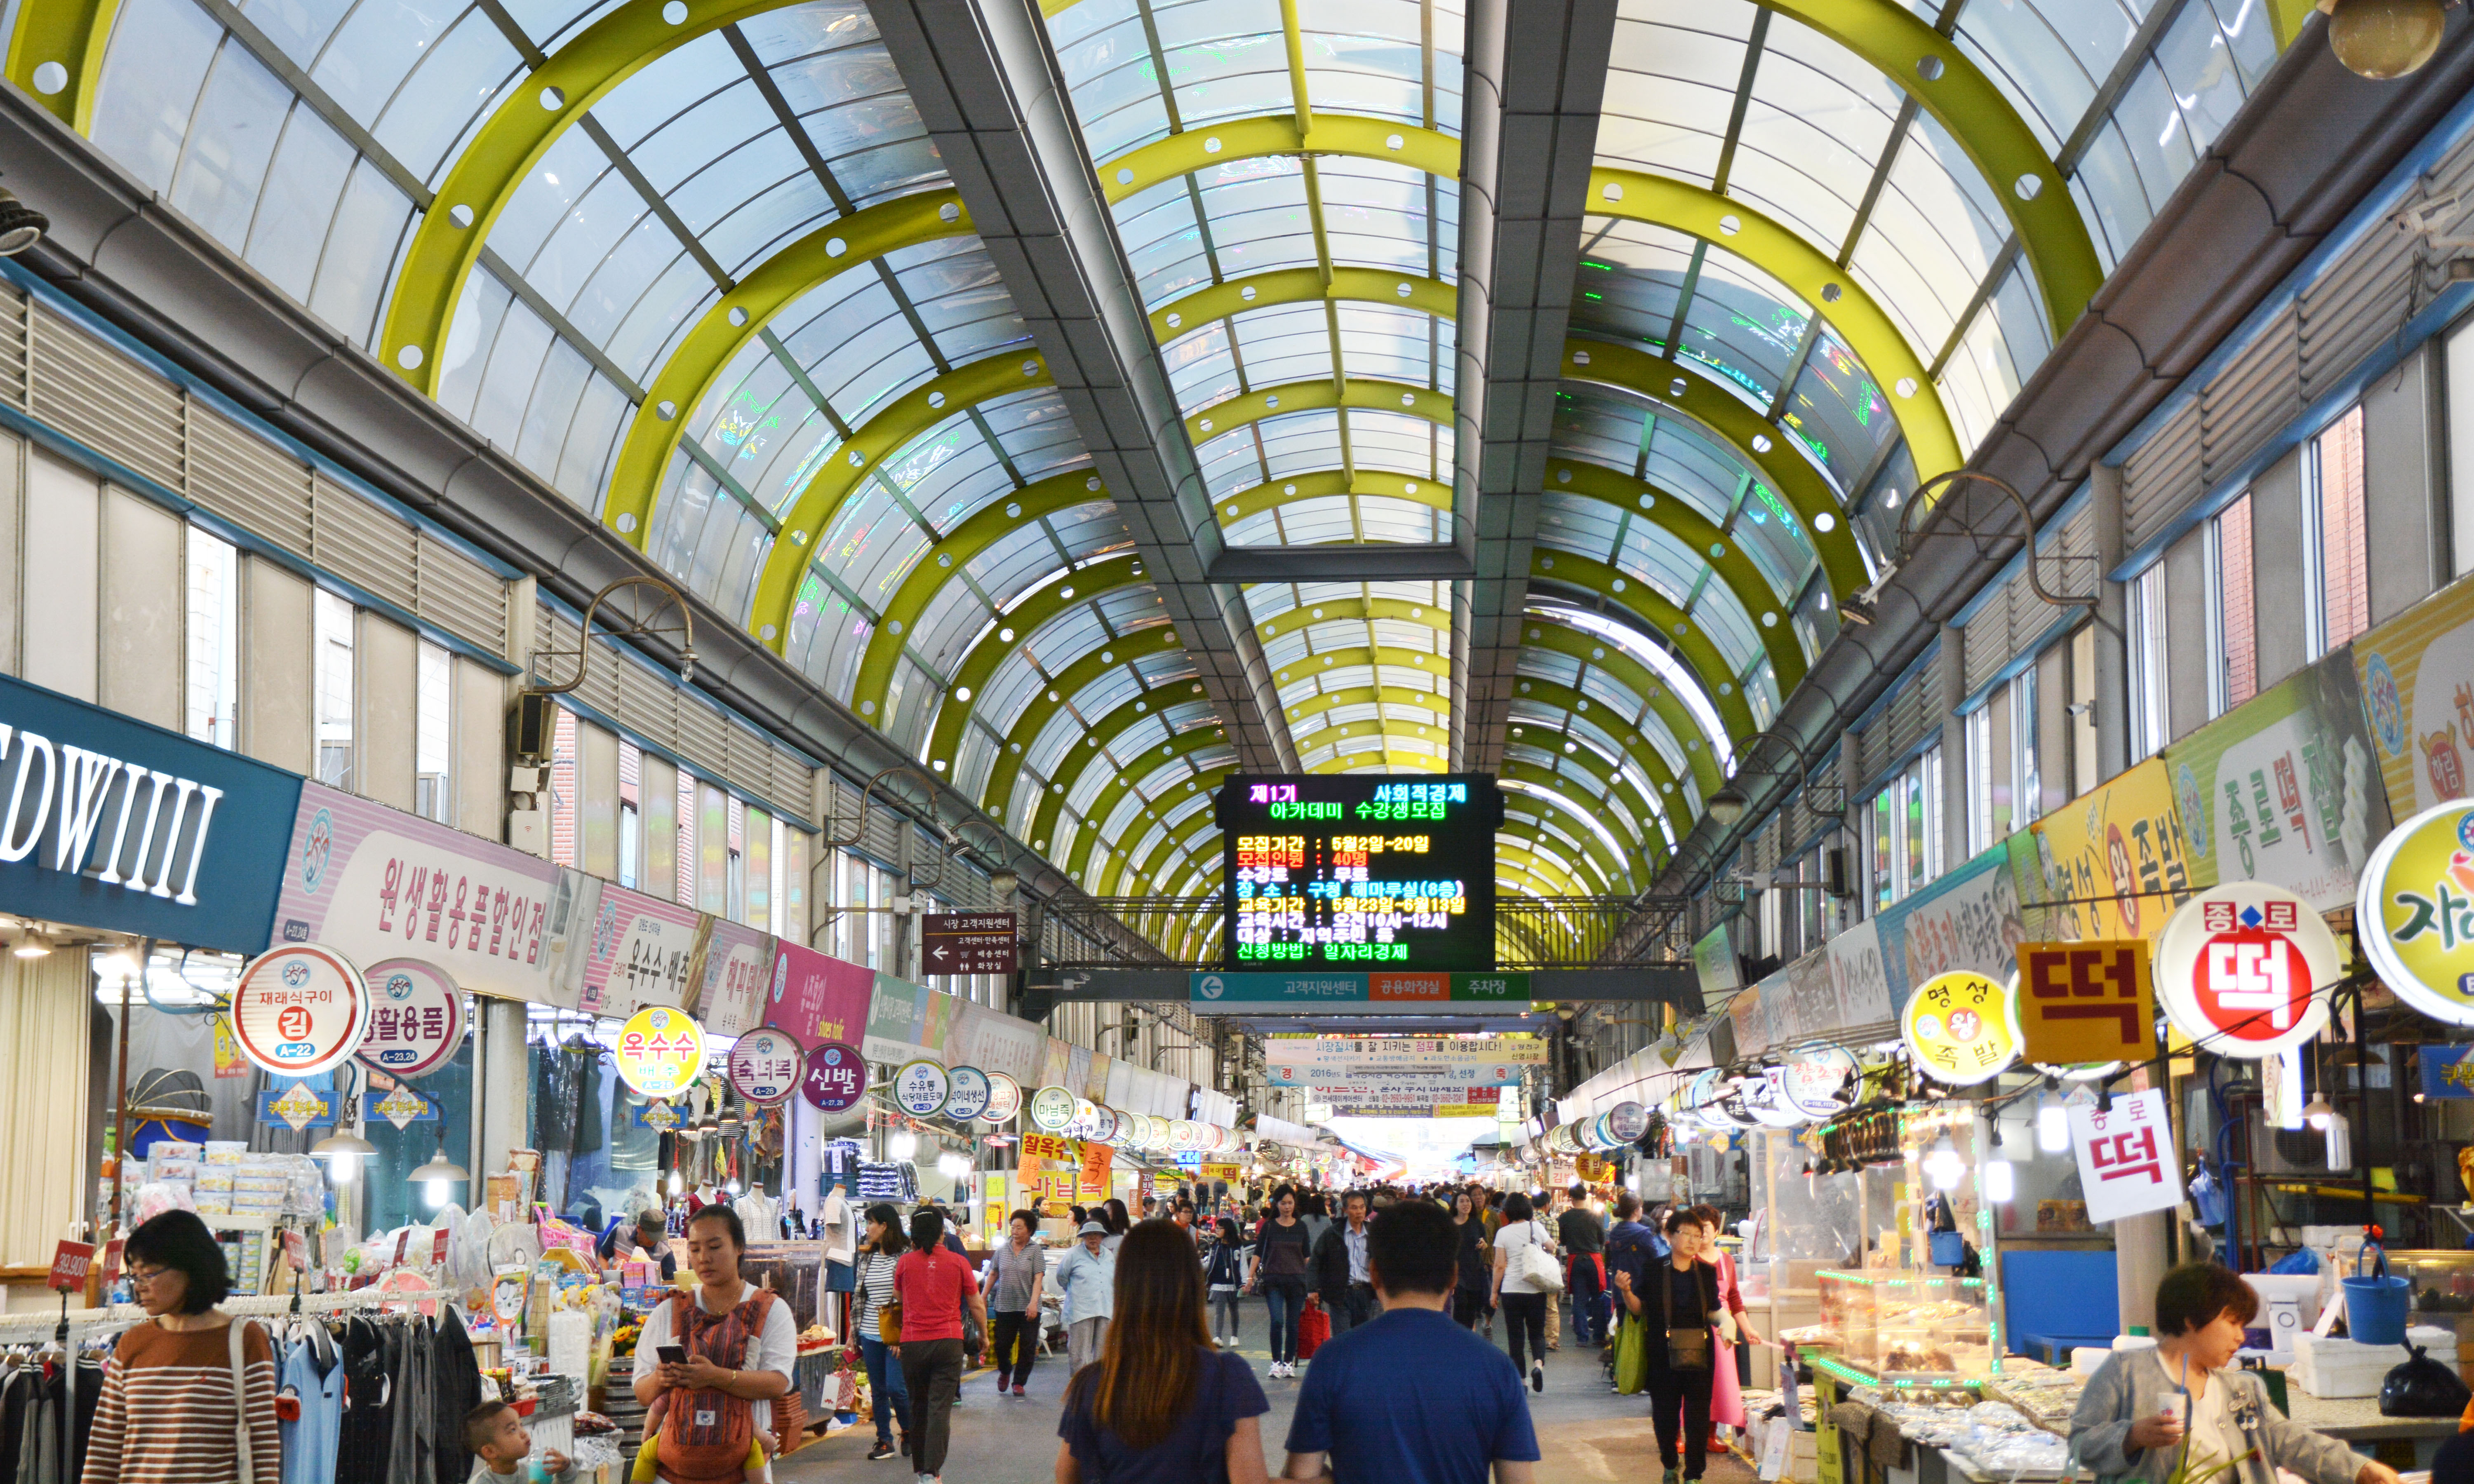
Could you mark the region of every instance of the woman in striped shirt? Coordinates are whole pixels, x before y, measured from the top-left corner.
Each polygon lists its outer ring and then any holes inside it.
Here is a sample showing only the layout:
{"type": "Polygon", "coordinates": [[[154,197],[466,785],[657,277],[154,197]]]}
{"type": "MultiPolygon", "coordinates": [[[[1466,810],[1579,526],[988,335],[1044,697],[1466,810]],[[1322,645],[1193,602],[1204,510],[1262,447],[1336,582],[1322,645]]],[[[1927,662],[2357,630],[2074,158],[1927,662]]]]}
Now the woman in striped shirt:
{"type": "Polygon", "coordinates": [[[203,1221],[192,1212],[174,1209],[140,1225],[125,1244],[126,1271],[149,1320],[121,1334],[109,1363],[91,1431],[82,1484],[280,1484],[282,1472],[276,1404],[276,1372],[268,1334],[257,1325],[243,1326],[235,1366],[234,1320],[214,1306],[230,1294],[230,1279],[223,1252],[203,1221]]]}
{"type": "Polygon", "coordinates": [[[869,1380],[878,1443],[867,1457],[874,1462],[896,1456],[893,1423],[898,1416],[901,1426],[900,1452],[909,1454],[911,1413],[897,1343],[888,1345],[880,1338],[879,1308],[899,1308],[893,1282],[897,1260],[909,1246],[898,1209],[888,1202],[869,1205],[864,1213],[865,1236],[859,1255],[856,1276],[859,1303],[854,1323],[869,1380]]]}

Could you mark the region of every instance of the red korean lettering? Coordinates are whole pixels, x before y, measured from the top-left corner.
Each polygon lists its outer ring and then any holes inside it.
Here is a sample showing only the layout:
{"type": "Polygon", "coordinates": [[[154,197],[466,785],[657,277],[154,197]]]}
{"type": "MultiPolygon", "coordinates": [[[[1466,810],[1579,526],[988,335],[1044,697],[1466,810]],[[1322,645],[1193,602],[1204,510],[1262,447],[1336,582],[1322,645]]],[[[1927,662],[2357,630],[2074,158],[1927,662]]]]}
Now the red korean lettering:
{"type": "Polygon", "coordinates": [[[546,902],[535,902],[531,908],[526,938],[524,962],[529,966],[537,966],[546,909],[546,902]]]}
{"type": "Polygon", "coordinates": [[[403,930],[408,940],[417,934],[418,919],[430,873],[426,866],[415,866],[411,869],[407,891],[403,899],[405,914],[403,930]]]}
{"type": "MultiPolygon", "coordinates": [[[[448,945],[451,950],[460,946],[463,928],[467,920],[466,908],[469,892],[469,877],[459,876],[456,882],[452,906],[449,913],[450,923],[449,931],[448,945]]],[[[477,932],[477,918],[475,923],[477,932]]]]}
{"type": "Polygon", "coordinates": [[[447,909],[449,889],[444,870],[432,872],[429,898],[426,907],[427,920],[424,942],[437,943],[442,919],[447,909]]]}
{"type": "Polygon", "coordinates": [[[403,863],[400,858],[391,857],[387,864],[378,895],[380,905],[380,915],[376,929],[383,934],[392,930],[392,918],[397,906],[400,882],[403,863]]]}

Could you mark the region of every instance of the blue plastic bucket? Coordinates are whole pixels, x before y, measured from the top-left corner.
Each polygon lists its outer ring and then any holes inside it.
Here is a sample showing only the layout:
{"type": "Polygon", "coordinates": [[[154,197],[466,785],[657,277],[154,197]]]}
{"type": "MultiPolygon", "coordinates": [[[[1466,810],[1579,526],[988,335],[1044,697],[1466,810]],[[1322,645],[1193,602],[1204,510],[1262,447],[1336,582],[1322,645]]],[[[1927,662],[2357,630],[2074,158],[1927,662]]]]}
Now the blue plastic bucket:
{"type": "Polygon", "coordinates": [[[2384,1250],[2376,1244],[2365,1244],[2362,1257],[2377,1253],[2377,1272],[2365,1275],[2361,1270],[2362,1258],[2358,1258],[2357,1273],[2341,1279],[2350,1339],[2359,1343],[2378,1345],[2404,1345],[2412,1286],[2406,1279],[2388,1275],[2384,1250]]]}

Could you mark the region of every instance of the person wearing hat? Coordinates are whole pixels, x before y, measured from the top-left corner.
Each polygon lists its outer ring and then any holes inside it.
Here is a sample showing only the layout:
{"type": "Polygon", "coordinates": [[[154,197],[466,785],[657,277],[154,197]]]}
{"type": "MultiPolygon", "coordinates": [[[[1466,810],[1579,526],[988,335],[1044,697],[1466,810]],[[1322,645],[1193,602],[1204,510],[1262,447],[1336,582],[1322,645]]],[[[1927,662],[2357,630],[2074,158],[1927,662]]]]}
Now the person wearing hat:
{"type": "Polygon", "coordinates": [[[631,1231],[623,1220],[613,1222],[596,1243],[598,1255],[605,1265],[632,1260],[657,1262],[665,1283],[676,1278],[677,1257],[665,1233],[665,1216],[659,1209],[646,1208],[636,1214],[631,1231]]]}
{"type": "Polygon", "coordinates": [[[1086,1220],[1079,1229],[1079,1242],[1063,1259],[1052,1277],[1073,1319],[1068,1328],[1069,1367],[1075,1372],[1099,1358],[1112,1312],[1116,1254],[1105,1246],[1108,1228],[1099,1220],[1086,1220]]]}

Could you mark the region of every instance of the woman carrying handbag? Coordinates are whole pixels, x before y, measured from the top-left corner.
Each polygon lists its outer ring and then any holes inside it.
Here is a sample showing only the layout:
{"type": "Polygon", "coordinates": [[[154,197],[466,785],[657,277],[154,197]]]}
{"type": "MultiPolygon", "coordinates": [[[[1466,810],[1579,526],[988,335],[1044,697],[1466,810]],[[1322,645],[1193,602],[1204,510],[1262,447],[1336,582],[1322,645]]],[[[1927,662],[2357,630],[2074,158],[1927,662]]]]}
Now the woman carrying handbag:
{"type": "Polygon", "coordinates": [[[900,1363],[901,1312],[892,1279],[899,1259],[909,1245],[896,1206],[879,1202],[865,1209],[865,1239],[861,1249],[857,1278],[861,1304],[853,1322],[868,1380],[877,1441],[867,1459],[878,1461],[908,1453],[911,1420],[910,1400],[900,1363]],[[897,1444],[894,1427],[898,1418],[901,1435],[897,1444]]]}
{"type": "Polygon", "coordinates": [[[1652,1292],[1637,1291],[1629,1272],[1618,1270],[1615,1285],[1627,1311],[1647,1319],[1647,1388],[1652,1398],[1652,1416],[1663,1470],[1661,1484],[1677,1484],[1679,1440],[1682,1448],[1682,1479],[1699,1481],[1705,1472],[1717,1339],[1712,1327],[1730,1320],[1719,1296],[1716,1269],[1699,1257],[1709,1233],[1697,1214],[1686,1209],[1669,1215],[1665,1229],[1671,1251],[1667,1261],[1653,1266],[1645,1277],[1652,1292]]]}
{"type": "Polygon", "coordinates": [[[1552,1239],[1544,1223],[1535,1219],[1535,1209],[1528,1195],[1514,1193],[1505,1202],[1503,1222],[1495,1234],[1492,1302],[1504,1312],[1510,1352],[1516,1370],[1524,1371],[1534,1391],[1542,1393],[1547,1314],[1564,1284],[1552,1239]]]}

